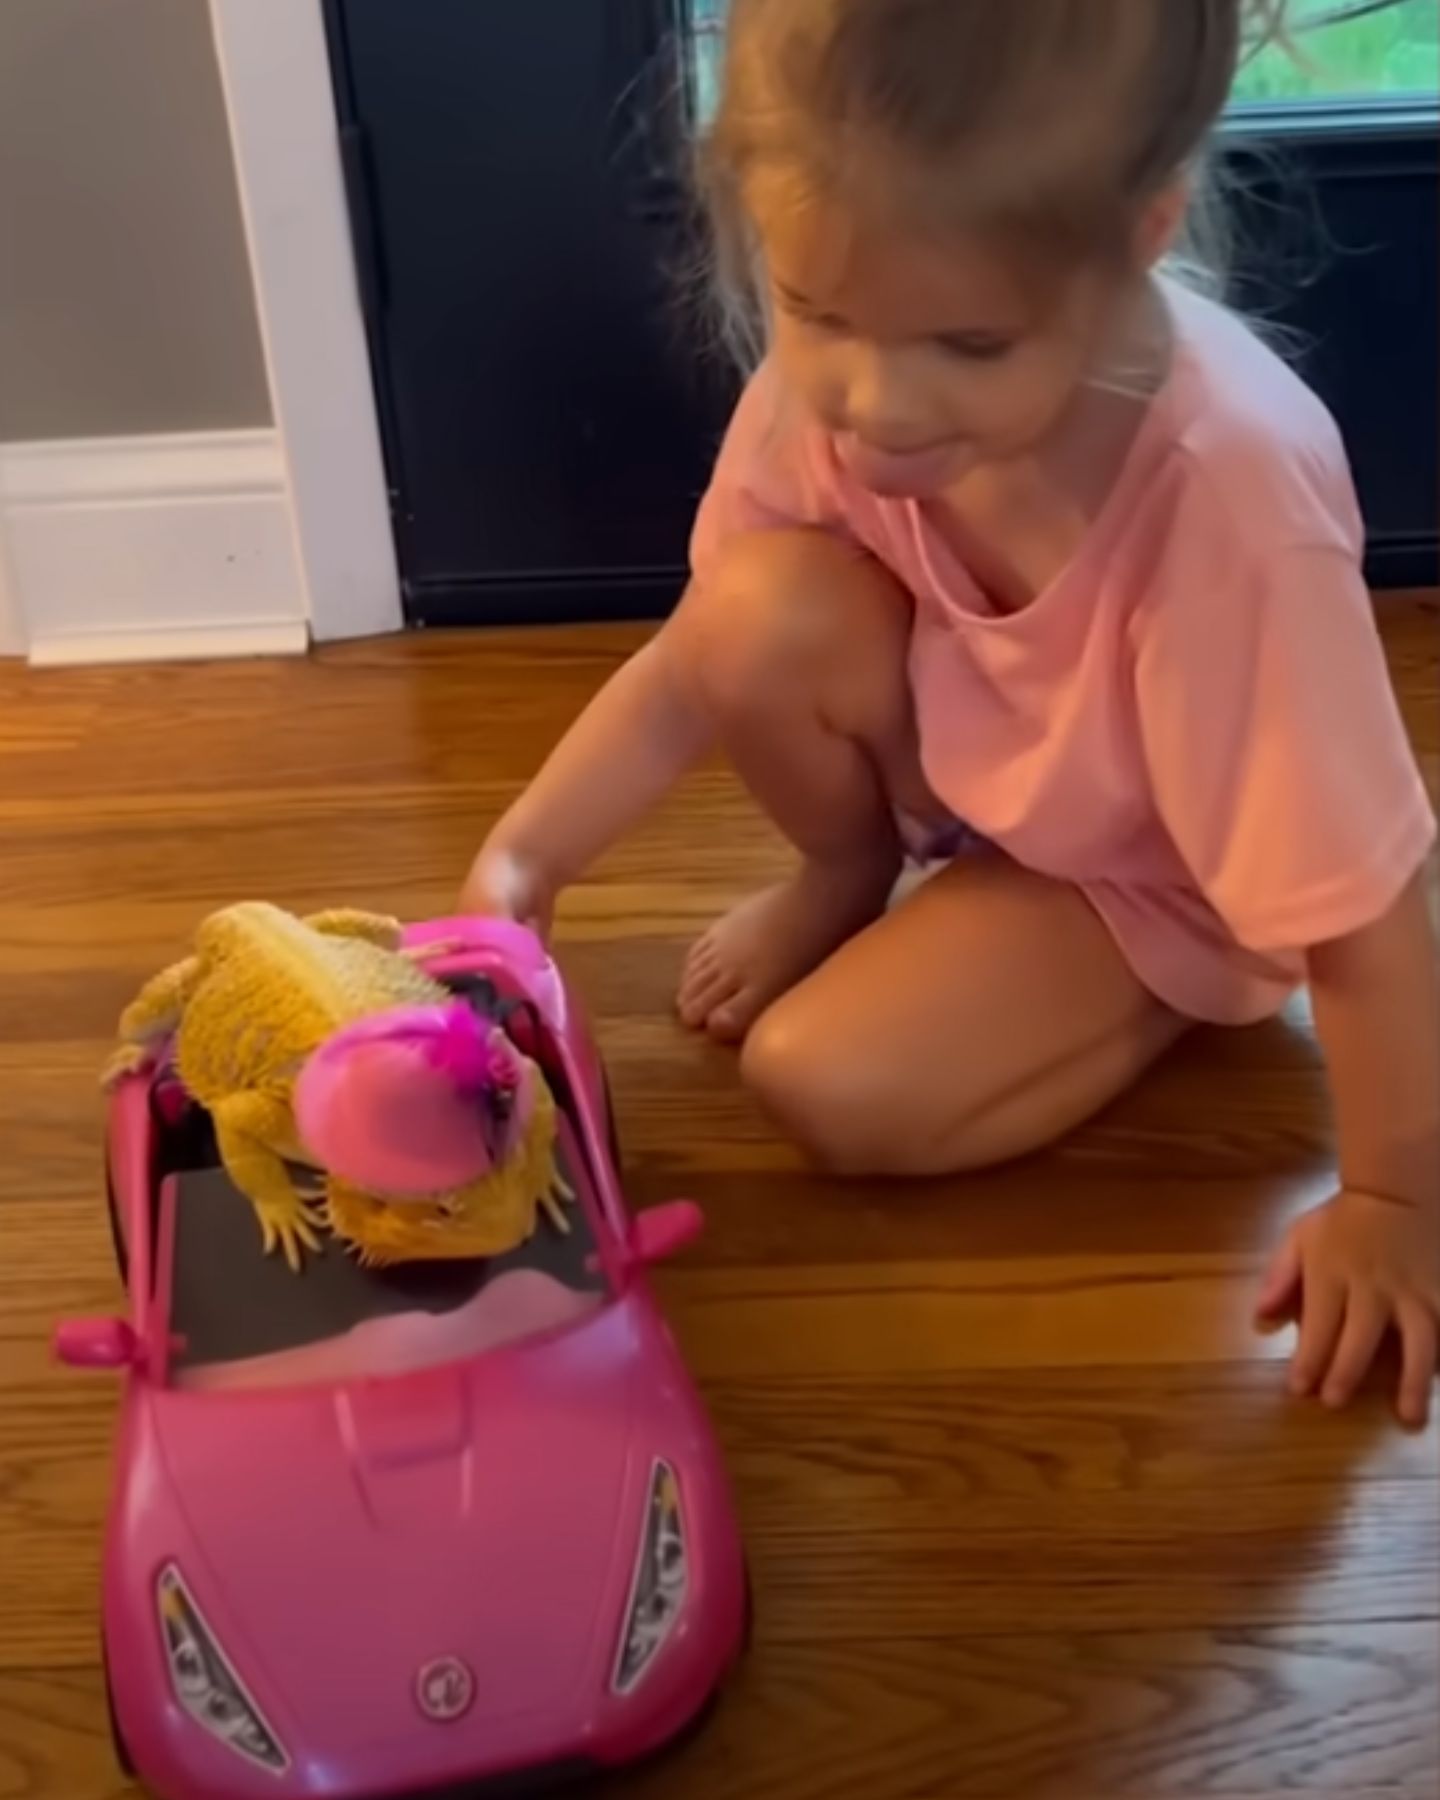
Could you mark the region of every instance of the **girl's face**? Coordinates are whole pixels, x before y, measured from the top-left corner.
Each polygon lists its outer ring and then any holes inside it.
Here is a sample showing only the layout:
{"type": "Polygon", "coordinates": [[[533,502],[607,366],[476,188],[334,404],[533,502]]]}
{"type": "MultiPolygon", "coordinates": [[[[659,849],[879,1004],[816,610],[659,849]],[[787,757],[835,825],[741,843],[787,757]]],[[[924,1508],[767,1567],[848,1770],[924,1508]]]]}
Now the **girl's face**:
{"type": "Polygon", "coordinates": [[[748,197],[761,242],[773,311],[773,351],[784,378],[834,439],[841,461],[861,484],[878,495],[919,498],[938,494],[974,467],[1019,458],[1045,442],[1114,333],[1123,291],[1115,279],[1094,271],[1068,275],[1041,294],[1026,290],[992,245],[920,238],[815,201],[802,205],[759,179],[748,197]]]}

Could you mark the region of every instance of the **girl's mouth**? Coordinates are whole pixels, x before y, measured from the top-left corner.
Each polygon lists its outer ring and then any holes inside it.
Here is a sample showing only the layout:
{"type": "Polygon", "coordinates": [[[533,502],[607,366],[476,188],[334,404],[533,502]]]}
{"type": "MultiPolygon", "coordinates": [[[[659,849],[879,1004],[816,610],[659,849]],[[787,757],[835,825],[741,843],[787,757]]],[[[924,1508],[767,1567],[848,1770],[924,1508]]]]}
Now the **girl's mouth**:
{"type": "Polygon", "coordinates": [[[849,431],[836,438],[837,454],[848,473],[866,490],[882,497],[920,498],[932,495],[954,479],[968,460],[965,446],[953,440],[913,449],[893,450],[870,444],[849,431]]]}

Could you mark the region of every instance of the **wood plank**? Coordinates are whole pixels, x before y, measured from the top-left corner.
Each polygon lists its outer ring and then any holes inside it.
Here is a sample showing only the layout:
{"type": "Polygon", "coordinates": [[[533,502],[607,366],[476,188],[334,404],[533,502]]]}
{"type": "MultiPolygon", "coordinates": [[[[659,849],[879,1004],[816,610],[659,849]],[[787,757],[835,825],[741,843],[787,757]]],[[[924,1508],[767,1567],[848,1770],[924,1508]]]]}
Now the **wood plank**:
{"type": "Polygon", "coordinates": [[[47,1670],[26,1673],[0,1672],[0,1795],[6,1800],[136,1800],[141,1791],[123,1779],[115,1765],[106,1724],[102,1682],[96,1667],[47,1670]]]}
{"type": "Polygon", "coordinates": [[[775,1640],[835,1645],[889,1635],[915,1639],[1016,1630],[1069,1634],[1111,1630],[1230,1629],[1260,1623],[1434,1620],[1440,1607],[1440,1508],[1430,1484],[1369,1482],[1353,1498],[1315,1487],[1249,1489],[1236,1477],[1220,1499],[1215,1493],[1070,1495],[1062,1502],[1014,1497],[969,1503],[940,1523],[921,1509],[894,1508],[885,1529],[830,1534],[798,1519],[785,1537],[773,1531],[751,1537],[756,1582],[775,1640]]]}
{"type": "Polygon", "coordinates": [[[709,1381],[705,1392],[753,1530],[784,1530],[800,1519],[815,1534],[883,1528],[898,1513],[911,1523],[943,1521],[975,1502],[1145,1493],[1159,1506],[1171,1492],[1210,1494],[1314,1485],[1327,1493],[1362,1482],[1411,1480],[1434,1486],[1440,1465],[1440,1423],[1421,1434],[1394,1431],[1383,1391],[1340,1415],[1287,1399],[1270,1366],[1252,1365],[989,1371],[981,1377],[919,1376],[854,1380],[802,1377],[709,1381]]]}
{"type": "Polygon", "coordinates": [[[1373,1629],[1137,1635],[1078,1639],[998,1636],[976,1641],[931,1640],[921,1645],[880,1640],[826,1649],[762,1643],[710,1735],[678,1763],[624,1790],[641,1797],[684,1794],[687,1800],[1058,1800],[1256,1800],[1301,1794],[1326,1800],[1397,1800],[1434,1795],[1436,1650],[1433,1633],[1413,1625],[1373,1629]]]}
{"type": "MultiPolygon", "coordinates": [[[[885,1640],[828,1651],[760,1642],[704,1739],[623,1785],[636,1800],[683,1793],[687,1800],[1195,1800],[1367,1800],[1431,1800],[1436,1753],[1434,1634],[1415,1626],[1039,1639],[1029,1636],[910,1644],[885,1640]]],[[[0,1675],[0,1792],[10,1800],[114,1800],[130,1791],[110,1767],[98,1674],[87,1669],[0,1675]]]]}
{"type": "Polygon", "coordinates": [[[664,1272],[657,1283],[676,1321],[690,1365],[702,1378],[808,1374],[838,1375],[961,1372],[1000,1368],[1126,1365],[1168,1361],[1202,1363],[1283,1357],[1288,1334],[1258,1335],[1252,1321],[1257,1270],[1249,1259],[1197,1256],[1076,1257],[753,1269],[686,1268],[664,1272]]]}

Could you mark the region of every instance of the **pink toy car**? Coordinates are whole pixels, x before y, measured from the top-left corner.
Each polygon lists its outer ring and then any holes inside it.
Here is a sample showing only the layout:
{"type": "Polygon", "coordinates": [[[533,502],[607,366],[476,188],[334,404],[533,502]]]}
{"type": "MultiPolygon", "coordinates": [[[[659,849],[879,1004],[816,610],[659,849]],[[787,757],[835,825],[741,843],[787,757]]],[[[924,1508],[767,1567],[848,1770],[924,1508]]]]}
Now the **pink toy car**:
{"type": "Polygon", "coordinates": [[[545,1224],[522,1250],[484,1262],[414,1264],[373,1272],[331,1245],[297,1277],[262,1253],[254,1213],[220,1170],[207,1115],[190,1105],[165,1072],[130,1078],[114,1096],[108,1136],[111,1202],[131,1317],[62,1325],[57,1352],[70,1365],[123,1369],[125,1385],[104,1568],[103,1637],[117,1752],[163,1800],[298,1800],[533,1792],[639,1759],[672,1741],[701,1716],[745,1645],[750,1611],[740,1537],[716,1441],[644,1274],[696,1234],[699,1212],[684,1202],[628,1217],[621,1195],[602,1072],[556,967],[529,933],[488,921],[447,920],[413,929],[412,939],[451,946],[432,966],[461,996],[503,1024],[544,1068],[561,1104],[563,1163],[577,1199],[568,1236],[545,1224]]]}

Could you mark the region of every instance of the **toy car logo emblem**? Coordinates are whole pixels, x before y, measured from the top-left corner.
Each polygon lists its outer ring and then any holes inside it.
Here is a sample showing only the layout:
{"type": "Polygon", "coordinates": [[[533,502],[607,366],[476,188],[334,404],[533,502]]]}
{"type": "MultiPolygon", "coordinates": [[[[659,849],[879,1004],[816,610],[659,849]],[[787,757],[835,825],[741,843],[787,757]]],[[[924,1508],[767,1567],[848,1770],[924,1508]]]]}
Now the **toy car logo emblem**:
{"type": "Polygon", "coordinates": [[[424,1665],[416,1678],[416,1696],[420,1709],[426,1717],[436,1722],[451,1722],[459,1719],[470,1709],[475,1696],[475,1678],[469,1667],[457,1657],[445,1657],[424,1665]]]}

